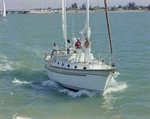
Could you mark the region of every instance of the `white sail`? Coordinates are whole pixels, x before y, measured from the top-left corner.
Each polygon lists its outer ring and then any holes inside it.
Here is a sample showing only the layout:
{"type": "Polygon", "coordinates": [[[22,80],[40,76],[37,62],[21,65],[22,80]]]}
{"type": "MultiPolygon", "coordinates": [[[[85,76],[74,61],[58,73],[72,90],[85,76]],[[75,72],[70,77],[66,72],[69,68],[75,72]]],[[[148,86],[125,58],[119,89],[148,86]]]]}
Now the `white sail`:
{"type": "Polygon", "coordinates": [[[65,43],[65,50],[67,50],[67,31],[66,18],[66,0],[62,0],[62,26],[63,32],[63,36],[65,43]]]}
{"type": "Polygon", "coordinates": [[[85,26],[81,32],[80,33],[82,34],[81,43],[82,47],[85,42],[86,37],[90,38],[91,31],[89,26],[88,31],[87,28],[86,23],[85,26]],[[88,34],[88,35],[87,36],[87,34],[88,34]]]}
{"type": "Polygon", "coordinates": [[[3,6],[4,10],[3,13],[3,17],[6,17],[6,10],[5,1],[3,0],[3,6]]]}
{"type": "Polygon", "coordinates": [[[89,25],[89,0],[86,0],[86,20],[85,27],[83,29],[80,33],[82,34],[81,44],[83,47],[84,41],[85,43],[85,39],[86,37],[90,38],[91,31],[89,25]]]}

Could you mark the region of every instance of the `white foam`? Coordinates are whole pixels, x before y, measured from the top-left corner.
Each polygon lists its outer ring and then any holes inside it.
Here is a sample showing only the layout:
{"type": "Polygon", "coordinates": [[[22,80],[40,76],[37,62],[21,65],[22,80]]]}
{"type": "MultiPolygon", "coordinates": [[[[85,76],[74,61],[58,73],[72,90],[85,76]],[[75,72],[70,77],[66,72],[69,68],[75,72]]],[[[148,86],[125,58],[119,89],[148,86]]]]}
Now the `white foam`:
{"type": "Polygon", "coordinates": [[[102,107],[106,109],[108,110],[106,111],[111,110],[115,107],[113,107],[113,103],[115,102],[117,98],[115,98],[110,94],[106,94],[108,95],[104,95],[103,98],[106,100],[102,103],[102,107]]]}
{"type": "Polygon", "coordinates": [[[31,119],[33,118],[23,117],[18,116],[14,119],[31,119]]]}
{"type": "Polygon", "coordinates": [[[92,97],[96,95],[97,95],[95,91],[90,91],[92,92],[85,90],[81,90],[77,92],[74,92],[67,89],[62,89],[58,91],[61,93],[65,93],[72,97],[79,97],[83,95],[90,96],[88,97],[92,97]]]}
{"type": "Polygon", "coordinates": [[[115,72],[113,76],[115,78],[117,78],[118,74],[119,75],[121,74],[119,72],[115,72]]]}
{"type": "Polygon", "coordinates": [[[128,87],[126,83],[122,83],[124,84],[119,84],[118,86],[114,86],[110,87],[107,89],[105,91],[103,95],[107,94],[108,93],[115,92],[122,91],[126,89],[128,87]]]}
{"type": "Polygon", "coordinates": [[[17,43],[14,45],[22,45],[24,44],[17,43]]]}
{"type": "Polygon", "coordinates": [[[54,81],[50,80],[42,82],[42,86],[51,86],[57,88],[59,88],[54,81]]]}
{"type": "Polygon", "coordinates": [[[25,117],[17,116],[17,112],[14,116],[13,114],[13,119],[33,119],[31,118],[25,117]]]}
{"type": "Polygon", "coordinates": [[[3,71],[13,70],[13,68],[9,65],[11,64],[0,64],[0,70],[3,71]]]}
{"type": "Polygon", "coordinates": [[[8,58],[6,55],[0,54],[0,70],[3,71],[13,70],[13,67],[12,69],[11,64],[14,64],[12,62],[7,60],[8,58]],[[1,63],[2,63],[2,64],[1,65],[1,63]]]}
{"type": "Polygon", "coordinates": [[[58,86],[54,81],[50,80],[42,82],[42,86],[48,86],[52,87],[57,90],[61,93],[65,93],[69,95],[67,96],[75,97],[79,97],[83,95],[85,95],[91,97],[92,97],[97,94],[95,91],[79,90],[81,91],[75,92],[71,91],[67,89],[65,89],[61,87],[58,86]]]}
{"type": "Polygon", "coordinates": [[[33,82],[20,81],[14,77],[14,80],[11,82],[18,84],[29,84],[33,82]]]}
{"type": "Polygon", "coordinates": [[[8,57],[6,55],[0,54],[0,59],[7,59],[8,57]]]}
{"type": "Polygon", "coordinates": [[[117,82],[114,78],[115,78],[121,73],[117,72],[114,74],[114,77],[113,79],[112,77],[111,81],[106,90],[104,91],[103,95],[113,92],[123,91],[127,88],[129,87],[127,86],[126,82],[117,82]]]}
{"type": "Polygon", "coordinates": [[[10,92],[11,95],[14,95],[12,94],[14,93],[10,92]]]}

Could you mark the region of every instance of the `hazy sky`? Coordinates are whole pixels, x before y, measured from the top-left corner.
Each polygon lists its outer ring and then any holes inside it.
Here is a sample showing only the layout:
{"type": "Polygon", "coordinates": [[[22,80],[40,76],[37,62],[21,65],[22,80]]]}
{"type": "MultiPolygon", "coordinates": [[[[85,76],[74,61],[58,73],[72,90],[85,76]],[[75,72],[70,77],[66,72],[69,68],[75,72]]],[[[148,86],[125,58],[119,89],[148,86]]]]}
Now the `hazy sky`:
{"type": "MultiPolygon", "coordinates": [[[[61,6],[61,0],[5,0],[7,10],[8,9],[26,9],[41,8],[45,8],[49,7],[54,8],[54,7],[56,8],[60,8],[61,6]]],[[[113,6],[114,4],[117,8],[120,5],[126,5],[130,2],[135,2],[137,6],[138,5],[148,6],[150,4],[150,0],[107,0],[108,7],[109,6],[113,6]]],[[[67,6],[70,6],[71,4],[76,2],[79,8],[86,0],[67,0],[67,6]]],[[[90,0],[90,5],[94,6],[98,5],[103,7],[104,5],[104,0],[90,0]]],[[[2,9],[2,2],[0,2],[0,9],[2,9]]],[[[1,1],[3,0],[0,0],[1,1]]]]}

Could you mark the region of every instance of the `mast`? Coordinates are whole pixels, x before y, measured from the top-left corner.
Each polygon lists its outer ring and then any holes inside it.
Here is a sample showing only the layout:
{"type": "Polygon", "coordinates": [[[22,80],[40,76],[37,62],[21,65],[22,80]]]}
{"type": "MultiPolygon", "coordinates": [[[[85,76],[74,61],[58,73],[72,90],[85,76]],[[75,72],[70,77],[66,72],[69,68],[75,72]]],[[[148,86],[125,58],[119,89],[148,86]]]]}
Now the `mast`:
{"type": "Polygon", "coordinates": [[[89,0],[86,0],[86,37],[89,37],[89,0]]]}
{"type": "Polygon", "coordinates": [[[67,28],[66,15],[66,0],[62,0],[62,26],[63,32],[63,36],[65,43],[65,50],[67,50],[67,28]]]}
{"type": "Polygon", "coordinates": [[[112,59],[112,63],[114,63],[113,54],[113,50],[111,37],[110,26],[109,21],[108,10],[107,6],[107,2],[108,1],[104,0],[105,6],[106,15],[107,23],[108,31],[110,44],[111,51],[112,59]]]}

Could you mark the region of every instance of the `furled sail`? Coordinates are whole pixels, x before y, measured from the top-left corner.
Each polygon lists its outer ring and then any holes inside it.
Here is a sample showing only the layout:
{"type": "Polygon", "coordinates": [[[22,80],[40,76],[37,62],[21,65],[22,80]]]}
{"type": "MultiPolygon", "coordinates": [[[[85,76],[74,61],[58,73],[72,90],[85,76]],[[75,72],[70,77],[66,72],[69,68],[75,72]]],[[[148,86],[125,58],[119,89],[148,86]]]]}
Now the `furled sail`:
{"type": "Polygon", "coordinates": [[[62,0],[62,26],[63,32],[63,36],[65,43],[65,50],[67,50],[67,32],[66,19],[66,0],[62,0]]]}
{"type": "Polygon", "coordinates": [[[81,32],[80,32],[82,35],[81,44],[83,47],[83,45],[85,41],[86,37],[90,38],[91,31],[89,25],[89,0],[86,0],[86,21],[85,26],[81,32]]]}
{"type": "Polygon", "coordinates": [[[85,41],[86,37],[90,38],[91,31],[89,26],[88,31],[85,23],[85,26],[81,32],[80,33],[82,34],[81,43],[82,47],[85,41]],[[88,35],[87,36],[87,34],[88,34],[88,35]]]}

